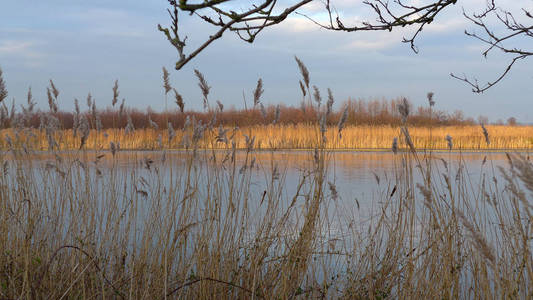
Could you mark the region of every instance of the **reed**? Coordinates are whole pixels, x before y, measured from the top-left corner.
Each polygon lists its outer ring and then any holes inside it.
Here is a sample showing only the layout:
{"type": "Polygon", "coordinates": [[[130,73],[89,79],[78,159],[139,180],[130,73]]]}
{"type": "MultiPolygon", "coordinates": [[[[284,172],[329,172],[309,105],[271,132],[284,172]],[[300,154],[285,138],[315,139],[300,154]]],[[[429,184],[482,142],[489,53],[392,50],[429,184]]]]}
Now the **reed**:
{"type": "MultiPolygon", "coordinates": [[[[421,154],[415,147],[428,141],[427,128],[409,127],[408,113],[402,128],[346,126],[343,116],[335,127],[325,125],[330,112],[326,106],[320,113],[314,125],[270,125],[236,129],[190,118],[183,128],[139,129],[130,121],[129,130],[104,131],[89,123],[99,119],[81,116],[78,135],[57,125],[54,108],[44,119],[42,131],[21,126],[3,132],[5,150],[0,153],[0,299],[80,298],[174,299],[286,299],[301,298],[386,299],[533,298],[532,221],[533,165],[525,156],[508,154],[508,167],[497,170],[489,158],[480,163],[482,183],[476,186],[463,162],[421,154]],[[367,211],[360,208],[357,200],[341,201],[334,178],[330,176],[336,160],[329,148],[341,149],[350,145],[370,145],[380,132],[385,146],[395,145],[395,170],[387,179],[376,176],[376,194],[365,201],[372,204],[367,211]],[[257,149],[281,149],[287,141],[296,148],[309,148],[307,158],[301,165],[297,182],[287,181],[287,170],[275,157],[276,152],[257,149]],[[159,150],[165,143],[155,143],[159,136],[173,148],[180,144],[184,151],[159,150]],[[126,148],[145,149],[152,147],[158,151],[121,151],[126,148]],[[87,150],[93,144],[96,151],[87,150]]],[[[457,148],[465,147],[464,137],[480,136],[471,145],[495,147],[504,128],[488,126],[483,127],[432,128],[432,137],[439,137],[442,149],[457,148]]],[[[302,62],[298,61],[307,89],[309,74],[302,62]]],[[[50,90],[52,104],[56,98],[53,84],[50,90]]],[[[517,136],[529,128],[516,127],[517,136]]]]}
{"type": "MultiPolygon", "coordinates": [[[[410,134],[414,145],[418,150],[490,151],[530,151],[533,147],[533,126],[488,125],[484,126],[490,133],[490,144],[486,143],[486,138],[480,126],[445,126],[428,128],[424,127],[410,127],[410,134]],[[449,144],[453,135],[453,148],[449,144]]],[[[219,128],[234,134],[237,150],[246,148],[244,135],[255,135],[258,141],[256,148],[260,150],[313,149],[317,146],[314,136],[316,128],[309,124],[281,125],[275,124],[236,128],[220,126],[206,131],[207,139],[199,145],[200,148],[213,149],[228,149],[230,145],[218,139],[219,128]]],[[[110,129],[98,131],[91,131],[85,144],[87,149],[96,150],[108,149],[110,141],[119,142],[123,149],[136,150],[148,150],[159,149],[158,145],[154,144],[160,135],[164,141],[169,141],[169,130],[161,128],[149,117],[149,128],[135,128],[131,119],[125,129],[110,129]],[[135,129],[135,135],[129,134],[135,129]]],[[[327,131],[325,147],[330,150],[389,150],[392,139],[400,137],[401,132],[397,127],[389,126],[342,126],[342,140],[337,137],[335,132],[337,128],[329,127],[327,131]]],[[[47,133],[36,130],[28,130],[23,133],[18,133],[23,144],[27,140],[37,149],[44,150],[48,148],[47,133]]],[[[62,130],[55,133],[61,140],[60,148],[66,150],[74,150],[80,147],[80,140],[74,130],[62,130]]],[[[191,132],[181,129],[175,130],[169,143],[164,143],[161,148],[177,150],[185,148],[184,141],[191,132]]],[[[0,136],[15,136],[15,131],[10,129],[0,130],[0,136]]],[[[8,145],[4,138],[0,143],[0,149],[7,149],[8,145]]],[[[400,138],[399,149],[408,149],[400,138]]]]}

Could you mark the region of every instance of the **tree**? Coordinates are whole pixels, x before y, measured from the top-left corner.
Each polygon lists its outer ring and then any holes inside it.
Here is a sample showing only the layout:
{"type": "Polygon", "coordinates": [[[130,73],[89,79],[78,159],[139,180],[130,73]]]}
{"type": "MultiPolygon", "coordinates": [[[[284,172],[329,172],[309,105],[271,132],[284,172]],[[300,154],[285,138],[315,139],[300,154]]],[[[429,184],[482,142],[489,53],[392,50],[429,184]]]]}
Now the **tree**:
{"type": "MultiPolygon", "coordinates": [[[[158,24],[158,29],[164,34],[170,43],[178,51],[178,60],[175,66],[176,70],[180,69],[226,32],[232,32],[245,42],[253,43],[258,35],[265,29],[279,24],[292,15],[302,15],[318,26],[327,30],[351,33],[363,31],[391,31],[399,27],[414,27],[413,34],[403,38],[402,42],[409,44],[414,53],[418,52],[415,42],[420,33],[447,9],[458,2],[465,2],[469,0],[432,0],[420,1],[398,0],[364,0],[363,3],[376,19],[350,24],[341,18],[335,7],[335,0],[302,0],[294,2],[271,0],[249,1],[227,0],[198,0],[194,1],[182,0],[168,0],[170,7],[168,11],[171,22],[170,29],[158,24]],[[195,49],[189,52],[185,52],[187,37],[180,36],[179,12],[190,14],[213,26],[216,31],[195,49]],[[321,3],[324,11],[328,17],[325,23],[297,11],[312,2],[321,3]],[[239,12],[233,11],[230,2],[246,7],[239,12]]],[[[524,7],[519,15],[496,5],[496,0],[487,0],[487,4],[480,12],[469,14],[463,11],[463,16],[482,31],[480,33],[465,31],[465,34],[484,43],[488,47],[481,53],[486,57],[493,51],[499,51],[512,57],[507,66],[494,80],[479,84],[477,79],[451,73],[452,77],[463,81],[472,87],[473,92],[482,93],[502,80],[517,62],[533,55],[533,51],[520,46],[520,39],[533,37],[533,25],[523,23],[533,21],[533,15],[524,7]]]]}
{"type": "Polygon", "coordinates": [[[507,119],[507,124],[510,126],[516,126],[517,124],[517,119],[515,117],[511,117],[507,119]]]}

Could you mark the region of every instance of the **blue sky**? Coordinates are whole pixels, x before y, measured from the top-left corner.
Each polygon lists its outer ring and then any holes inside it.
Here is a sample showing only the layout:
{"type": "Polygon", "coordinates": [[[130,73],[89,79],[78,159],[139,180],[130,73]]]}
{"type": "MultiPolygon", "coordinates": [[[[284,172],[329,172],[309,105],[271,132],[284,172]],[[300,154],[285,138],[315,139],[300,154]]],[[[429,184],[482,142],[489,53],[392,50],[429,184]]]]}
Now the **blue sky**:
{"type": "MultiPolygon", "coordinates": [[[[521,122],[533,122],[533,109],[530,104],[533,93],[531,62],[525,61],[518,64],[504,81],[481,95],[472,93],[470,87],[448,76],[451,72],[477,76],[481,82],[494,79],[506,64],[509,58],[495,53],[485,60],[481,55],[482,44],[463,35],[465,28],[474,28],[461,17],[462,4],[467,11],[485,2],[481,0],[460,1],[423,32],[418,41],[419,54],[415,54],[401,40],[407,31],[360,33],[341,33],[325,31],[300,17],[293,17],[277,27],[266,30],[253,44],[244,43],[230,33],[214,43],[180,71],[172,70],[177,54],[157,29],[157,24],[168,25],[165,0],[95,1],[50,0],[45,2],[19,0],[3,2],[0,12],[0,63],[10,95],[20,103],[24,100],[29,85],[40,107],[46,107],[46,88],[49,79],[53,79],[60,91],[59,104],[62,109],[73,110],[73,98],[84,100],[89,91],[94,96],[99,107],[111,106],[113,80],[119,79],[121,97],[125,98],[128,105],[143,109],[149,107],[159,110],[165,107],[161,78],[161,66],[171,70],[171,83],[184,97],[186,107],[201,110],[202,98],[193,73],[193,69],[199,69],[212,87],[210,100],[219,100],[227,107],[241,107],[243,90],[251,102],[251,94],[259,77],[263,78],[265,90],[263,100],[265,104],[278,104],[297,105],[301,99],[298,83],[300,77],[293,55],[300,57],[306,64],[311,74],[311,81],[325,92],[328,87],[332,89],[338,105],[348,98],[379,99],[406,96],[415,104],[427,104],[426,93],[433,90],[437,102],[436,107],[450,112],[459,109],[474,118],[483,115],[495,120],[514,116],[521,122]]],[[[211,27],[183,15],[182,31],[189,36],[190,50],[214,31],[211,27]]],[[[332,1],[347,20],[365,18],[366,11],[352,1],[332,1]]],[[[320,7],[311,4],[305,11],[320,18],[320,7]]],[[[509,5],[517,6],[516,2],[508,0],[509,5]]]]}

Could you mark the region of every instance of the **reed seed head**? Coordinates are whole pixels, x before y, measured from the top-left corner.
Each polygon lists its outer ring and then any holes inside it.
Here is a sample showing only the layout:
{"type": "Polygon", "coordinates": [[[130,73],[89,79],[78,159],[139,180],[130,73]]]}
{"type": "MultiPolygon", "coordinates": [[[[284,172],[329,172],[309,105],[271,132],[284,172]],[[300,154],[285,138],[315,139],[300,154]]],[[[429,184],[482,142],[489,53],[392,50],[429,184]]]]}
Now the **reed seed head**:
{"type": "Polygon", "coordinates": [[[309,77],[309,72],[307,68],[303,62],[297,57],[295,55],[295,59],[298,65],[298,67],[302,76],[306,87],[309,89],[310,78],[309,77]]]}
{"type": "Polygon", "coordinates": [[[152,129],[157,130],[159,129],[159,127],[156,122],[154,122],[151,118],[151,116],[148,116],[148,119],[149,125],[152,129]]]}
{"type": "Polygon", "coordinates": [[[338,198],[338,191],[337,191],[335,183],[328,181],[328,184],[332,199],[335,200],[339,199],[338,198]]]}
{"type": "Polygon", "coordinates": [[[50,83],[51,89],[55,99],[57,100],[59,93],[58,89],[56,87],[51,79],[50,78],[50,83]]]}
{"type": "Polygon", "coordinates": [[[118,101],[119,93],[118,87],[119,88],[118,84],[118,80],[115,80],[115,81],[112,91],[113,89],[113,95],[112,104],[113,108],[118,101]]]}
{"type": "Polygon", "coordinates": [[[75,111],[75,115],[79,115],[78,116],[80,115],[80,111],[79,102],[77,98],[74,99],[75,111]]]}
{"type": "Polygon", "coordinates": [[[125,131],[126,135],[131,134],[129,133],[134,133],[135,129],[135,128],[132,121],[131,117],[128,113],[127,118],[127,124],[125,128],[125,131]]]}
{"type": "Polygon", "coordinates": [[[29,112],[33,112],[34,108],[36,104],[36,103],[33,98],[31,87],[28,88],[27,99],[27,109],[29,112]]]}
{"type": "Polygon", "coordinates": [[[322,115],[319,122],[320,128],[320,129],[322,136],[324,136],[327,130],[327,125],[326,114],[322,114],[322,115]]]}
{"type": "Polygon", "coordinates": [[[172,88],[169,82],[169,73],[165,67],[162,67],[163,73],[163,86],[165,91],[165,95],[169,93],[172,88]]]}
{"type": "Polygon", "coordinates": [[[3,78],[3,73],[1,67],[0,69],[0,103],[4,101],[7,97],[8,93],[6,88],[4,79],[3,78]]]}
{"type": "Polygon", "coordinates": [[[340,119],[338,125],[338,131],[339,137],[342,137],[342,134],[341,134],[346,122],[348,114],[348,106],[346,106],[340,119]]]}
{"type": "Polygon", "coordinates": [[[280,106],[279,104],[276,106],[274,118],[272,124],[277,124],[279,122],[280,118],[280,106]]]}
{"type": "Polygon", "coordinates": [[[328,93],[328,100],[326,104],[326,114],[329,115],[331,113],[334,102],[334,98],[332,92],[330,88],[327,89],[328,93]]]}
{"type": "Polygon", "coordinates": [[[113,156],[115,156],[116,152],[117,152],[117,148],[116,144],[112,141],[110,143],[110,149],[113,156]]]}
{"type": "Polygon", "coordinates": [[[222,142],[226,144],[228,143],[227,135],[227,131],[228,133],[229,129],[224,129],[221,124],[218,129],[218,133],[216,137],[216,141],[218,142],[222,142]]]}
{"type": "Polygon", "coordinates": [[[262,80],[260,77],[257,82],[256,89],[255,87],[254,94],[254,106],[256,106],[259,104],[260,100],[261,97],[264,92],[262,80]]]}
{"type": "Polygon", "coordinates": [[[170,144],[173,139],[175,138],[176,134],[176,133],[171,122],[169,121],[167,126],[168,128],[168,143],[170,144]]]}
{"type": "Polygon", "coordinates": [[[50,88],[48,86],[47,89],[47,95],[49,107],[50,111],[54,113],[57,113],[58,108],[55,102],[53,97],[52,96],[52,92],[50,88]]]}
{"type": "Polygon", "coordinates": [[[428,92],[427,95],[427,97],[430,107],[433,107],[435,105],[435,101],[433,99],[434,93],[432,92],[428,92]]]}
{"type": "Polygon", "coordinates": [[[410,105],[407,99],[406,98],[402,98],[398,106],[398,109],[400,114],[402,118],[402,123],[406,124],[408,116],[410,112],[410,105]]]}
{"type": "Polygon", "coordinates": [[[204,76],[199,70],[195,69],[194,71],[199,81],[198,86],[200,87],[203,97],[203,101],[204,109],[206,109],[209,107],[208,100],[208,95],[211,88],[207,83],[207,82],[204,76]]]}
{"type": "Polygon", "coordinates": [[[322,99],[321,98],[320,91],[316,85],[313,85],[313,89],[314,91],[313,95],[314,99],[317,104],[318,107],[320,107],[322,99]]]}
{"type": "Polygon", "coordinates": [[[190,117],[187,115],[185,120],[183,130],[186,130],[188,126],[189,127],[191,123],[190,117]]]}
{"type": "Polygon", "coordinates": [[[182,96],[178,93],[176,89],[173,89],[174,93],[175,101],[176,104],[179,108],[181,113],[185,112],[184,111],[184,102],[182,96]]]}
{"type": "Polygon", "coordinates": [[[405,127],[401,127],[401,130],[404,135],[406,144],[408,145],[411,151],[416,152],[416,150],[412,141],[408,128],[404,126],[405,127]]]}
{"type": "Polygon", "coordinates": [[[491,142],[490,141],[489,134],[485,126],[483,125],[485,124],[481,124],[482,129],[485,140],[487,145],[490,145],[491,142]]]}
{"type": "Polygon", "coordinates": [[[299,84],[301,89],[302,95],[303,93],[303,98],[305,98],[306,94],[306,90],[304,85],[300,79],[299,84]]]}
{"type": "Polygon", "coordinates": [[[80,148],[81,150],[86,143],[88,139],[90,132],[90,128],[89,123],[86,117],[84,116],[82,116],[80,123],[79,131],[81,135],[80,137],[81,141],[79,150],[80,148]]]}
{"type": "Polygon", "coordinates": [[[125,105],[125,98],[123,98],[121,104],[119,108],[119,118],[122,117],[123,113],[124,113],[125,105]]]}
{"type": "Polygon", "coordinates": [[[87,100],[86,98],[87,105],[89,109],[92,107],[92,97],[91,93],[88,93],[87,100]]]}
{"type": "Polygon", "coordinates": [[[446,135],[445,139],[446,139],[449,150],[452,150],[453,146],[453,140],[451,136],[450,135],[446,135]]]}

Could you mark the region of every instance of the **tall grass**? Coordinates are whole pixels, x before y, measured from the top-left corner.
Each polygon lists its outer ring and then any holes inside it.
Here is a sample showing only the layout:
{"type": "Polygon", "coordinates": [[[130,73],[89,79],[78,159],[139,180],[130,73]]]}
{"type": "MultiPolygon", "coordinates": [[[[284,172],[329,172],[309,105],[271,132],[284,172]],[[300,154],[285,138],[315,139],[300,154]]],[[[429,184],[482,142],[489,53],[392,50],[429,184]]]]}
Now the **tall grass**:
{"type": "MultiPolygon", "coordinates": [[[[527,151],[533,149],[533,126],[518,126],[488,125],[484,127],[490,132],[490,144],[486,143],[482,128],[478,126],[451,126],[427,128],[423,127],[411,127],[410,132],[412,141],[417,149],[448,150],[449,146],[446,136],[454,137],[452,150],[456,151],[481,150],[501,151],[506,150],[516,150],[527,151]]],[[[192,133],[190,128],[177,128],[173,131],[175,136],[169,140],[169,131],[152,127],[136,129],[134,134],[127,134],[125,130],[119,129],[107,129],[100,132],[91,131],[85,144],[85,148],[95,150],[109,149],[111,141],[119,142],[123,149],[138,150],[163,149],[185,149],[187,145],[183,143],[192,133]],[[164,142],[160,145],[157,141],[160,135],[164,142]]],[[[236,148],[241,149],[246,148],[244,135],[254,135],[258,142],[253,146],[260,150],[313,149],[317,146],[313,135],[316,129],[310,124],[282,125],[269,124],[247,127],[221,127],[229,134],[233,134],[236,148]]],[[[358,126],[348,125],[343,130],[343,139],[337,139],[333,125],[329,127],[325,148],[333,150],[388,150],[394,138],[399,138],[401,133],[398,127],[388,126],[358,126]]],[[[16,146],[20,148],[25,143],[31,143],[33,148],[43,150],[48,149],[48,140],[46,132],[33,129],[18,133],[19,142],[16,146]]],[[[62,130],[55,134],[62,150],[74,150],[79,149],[81,141],[71,130],[62,130]]],[[[220,135],[217,127],[206,133],[207,138],[199,144],[199,148],[218,149],[228,149],[232,145],[216,138],[220,135]]],[[[16,135],[14,130],[7,129],[0,132],[4,139],[0,140],[0,149],[8,149],[9,146],[5,135],[12,137],[16,135]]],[[[407,145],[400,143],[400,149],[406,149],[407,145]]]]}
{"type": "MultiPolygon", "coordinates": [[[[408,149],[396,155],[394,176],[388,178],[372,201],[374,210],[358,215],[355,203],[338,201],[336,181],[330,177],[334,155],[327,150],[328,143],[342,144],[348,139],[350,127],[341,122],[334,128],[318,124],[305,130],[313,149],[296,183],[287,181],[282,163],[275,160],[257,160],[257,147],[264,137],[252,130],[240,135],[209,128],[208,123],[194,122],[176,140],[188,147],[177,156],[163,150],[155,152],[87,151],[83,146],[79,151],[61,152],[69,135],[54,128],[53,112],[46,122],[49,152],[35,152],[41,139],[22,129],[13,132],[6,142],[9,150],[0,154],[0,298],[128,298],[143,299],[166,298],[282,299],[295,298],[403,299],[468,298],[531,298],[533,271],[531,248],[533,176],[533,163],[518,155],[508,155],[508,167],[495,172],[490,157],[480,165],[484,180],[476,186],[463,162],[420,155],[415,148],[415,128],[390,129],[408,149]],[[227,145],[225,151],[212,151],[216,143],[227,145]],[[259,186],[254,176],[258,170],[263,174],[259,186]]],[[[159,132],[134,130],[131,136],[147,133],[152,139],[159,132]]],[[[456,145],[460,139],[456,132],[448,132],[456,145]]],[[[487,126],[492,146],[496,134],[487,126]]],[[[97,130],[89,130],[88,145],[97,130]]],[[[437,137],[439,128],[433,128],[432,135],[437,137]]]]}

